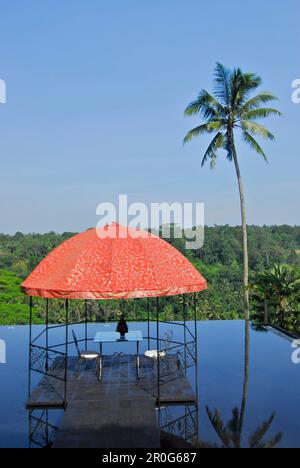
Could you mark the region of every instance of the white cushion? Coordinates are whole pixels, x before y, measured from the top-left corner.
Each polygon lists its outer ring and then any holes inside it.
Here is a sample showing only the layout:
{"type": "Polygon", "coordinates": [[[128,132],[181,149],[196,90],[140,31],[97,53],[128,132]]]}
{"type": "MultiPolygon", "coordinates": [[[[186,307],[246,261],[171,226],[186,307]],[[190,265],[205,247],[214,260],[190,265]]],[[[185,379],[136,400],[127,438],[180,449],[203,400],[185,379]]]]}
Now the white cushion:
{"type": "Polygon", "coordinates": [[[161,351],[159,352],[156,350],[149,350],[144,353],[144,356],[147,358],[158,360],[158,354],[160,358],[164,358],[166,355],[165,351],[161,351]]]}
{"type": "Polygon", "coordinates": [[[85,351],[81,352],[81,357],[84,359],[88,359],[92,360],[97,358],[100,357],[99,353],[90,351],[85,351]]]}

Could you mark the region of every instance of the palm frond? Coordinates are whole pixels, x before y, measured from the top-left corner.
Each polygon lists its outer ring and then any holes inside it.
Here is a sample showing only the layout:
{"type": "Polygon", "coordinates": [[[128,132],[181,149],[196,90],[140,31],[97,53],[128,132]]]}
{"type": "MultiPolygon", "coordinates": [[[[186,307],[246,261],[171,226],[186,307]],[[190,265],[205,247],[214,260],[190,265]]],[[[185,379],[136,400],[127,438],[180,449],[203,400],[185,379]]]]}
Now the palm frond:
{"type": "Polygon", "coordinates": [[[244,104],[242,108],[242,112],[247,112],[253,109],[257,109],[258,108],[263,104],[265,104],[272,101],[278,101],[278,99],[275,95],[270,93],[266,91],[265,91],[258,94],[250,99],[245,103],[244,104]]]}
{"type": "Polygon", "coordinates": [[[281,439],[281,435],[277,434],[274,439],[272,439],[267,443],[263,443],[263,439],[268,431],[272,425],[275,417],[275,413],[273,413],[271,417],[262,423],[258,428],[251,436],[249,442],[250,449],[251,448],[266,448],[267,444],[273,445],[273,448],[281,439]]]}
{"type": "Polygon", "coordinates": [[[239,428],[240,416],[239,409],[237,408],[233,408],[232,413],[232,417],[230,421],[228,422],[227,427],[228,429],[231,433],[231,437],[233,444],[234,448],[239,448],[240,444],[240,440],[241,436],[239,428]]]}
{"type": "Polygon", "coordinates": [[[260,76],[254,73],[243,73],[243,79],[241,85],[244,89],[249,90],[253,90],[257,88],[262,84],[262,80],[260,76]]]}
{"type": "Polygon", "coordinates": [[[283,434],[280,432],[279,432],[272,438],[266,442],[262,444],[259,448],[267,449],[271,449],[277,446],[281,441],[283,437],[283,434]]]}
{"type": "Polygon", "coordinates": [[[187,107],[184,114],[187,116],[192,116],[196,114],[202,114],[205,119],[216,118],[220,116],[224,111],[220,103],[210,94],[206,90],[202,90],[199,94],[196,100],[190,103],[187,107]]]}
{"type": "Polygon", "coordinates": [[[214,76],[215,80],[215,89],[214,93],[217,98],[221,100],[222,104],[229,107],[231,100],[231,86],[232,72],[219,62],[216,65],[214,76]]]}
{"type": "Polygon", "coordinates": [[[267,129],[261,125],[255,122],[247,120],[242,120],[241,123],[242,128],[244,131],[248,131],[250,134],[254,135],[258,135],[266,139],[269,139],[273,141],[275,138],[273,134],[267,129]]]}
{"type": "Polygon", "coordinates": [[[215,431],[225,447],[230,447],[230,444],[231,440],[230,435],[222,420],[220,411],[215,409],[214,413],[210,411],[209,407],[206,407],[206,411],[210,421],[215,431]]]}
{"type": "Polygon", "coordinates": [[[233,151],[232,144],[229,139],[228,132],[227,132],[224,138],[224,149],[226,150],[227,154],[226,156],[229,161],[231,162],[233,159],[233,151]]]}
{"type": "Polygon", "coordinates": [[[211,169],[215,168],[217,157],[216,151],[221,148],[224,144],[224,138],[223,134],[219,132],[214,138],[207,149],[202,160],[201,166],[203,167],[209,158],[211,159],[211,169]]]}
{"type": "Polygon", "coordinates": [[[215,154],[211,156],[210,167],[211,170],[215,169],[217,162],[217,155],[215,154]]]}
{"type": "Polygon", "coordinates": [[[218,131],[221,127],[221,123],[218,121],[211,121],[194,128],[188,132],[184,139],[184,144],[190,142],[193,138],[202,134],[209,133],[209,134],[218,131]]]}
{"type": "Polygon", "coordinates": [[[246,120],[258,119],[265,118],[269,117],[271,115],[282,116],[282,113],[276,109],[272,108],[259,108],[257,109],[253,109],[242,114],[242,118],[246,120]]]}
{"type": "Polygon", "coordinates": [[[243,131],[243,137],[244,139],[251,147],[253,149],[259,154],[262,155],[266,162],[268,162],[268,159],[266,155],[263,150],[257,142],[247,131],[243,131]]]}
{"type": "Polygon", "coordinates": [[[216,136],[209,146],[202,160],[202,166],[210,158],[211,168],[215,167],[217,156],[217,149],[222,148],[226,149],[228,161],[232,161],[235,153],[235,129],[241,129],[244,139],[255,151],[263,156],[267,160],[266,155],[256,140],[256,135],[267,139],[274,140],[274,136],[268,129],[257,123],[257,120],[274,115],[280,116],[282,115],[277,109],[267,107],[266,103],[276,100],[276,96],[266,91],[260,93],[249,99],[250,93],[262,84],[262,80],[258,75],[253,73],[243,73],[240,68],[230,70],[220,63],[217,63],[214,71],[215,85],[213,94],[208,93],[206,90],[202,90],[195,101],[191,102],[187,107],[184,114],[188,116],[200,115],[206,123],[195,128],[188,132],[184,139],[184,144],[191,141],[194,137],[207,133],[222,133],[222,136],[216,136]]]}
{"type": "Polygon", "coordinates": [[[231,83],[232,90],[231,93],[231,107],[236,110],[242,106],[245,102],[248,97],[250,92],[260,86],[262,80],[258,75],[251,73],[243,73],[239,67],[233,71],[231,83]]]}

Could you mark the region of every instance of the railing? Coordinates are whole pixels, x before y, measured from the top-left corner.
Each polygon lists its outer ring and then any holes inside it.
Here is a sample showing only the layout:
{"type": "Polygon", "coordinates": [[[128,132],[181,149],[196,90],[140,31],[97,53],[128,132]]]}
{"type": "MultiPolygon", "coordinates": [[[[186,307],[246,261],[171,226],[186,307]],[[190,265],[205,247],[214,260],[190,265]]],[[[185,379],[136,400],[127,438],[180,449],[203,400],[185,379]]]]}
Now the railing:
{"type": "Polygon", "coordinates": [[[195,441],[198,437],[198,409],[197,405],[191,406],[192,405],[187,405],[182,408],[180,408],[179,415],[177,410],[174,415],[174,408],[168,406],[158,409],[159,413],[158,417],[161,430],[168,433],[181,438],[188,442],[195,441]]]}
{"type": "Polygon", "coordinates": [[[50,448],[54,440],[56,432],[58,428],[56,424],[50,420],[52,416],[50,412],[54,410],[43,409],[41,410],[29,410],[29,440],[30,448],[36,448],[34,447],[45,448],[50,448]]]}

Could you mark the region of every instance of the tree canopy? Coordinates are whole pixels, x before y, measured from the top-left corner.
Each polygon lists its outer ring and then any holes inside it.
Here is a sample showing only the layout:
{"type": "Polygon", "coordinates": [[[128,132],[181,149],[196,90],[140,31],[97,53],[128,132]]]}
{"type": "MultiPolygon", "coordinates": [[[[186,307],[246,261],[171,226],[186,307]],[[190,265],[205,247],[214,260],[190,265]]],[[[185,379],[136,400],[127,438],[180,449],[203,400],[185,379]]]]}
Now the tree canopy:
{"type": "MultiPolygon", "coordinates": [[[[205,239],[204,246],[198,250],[185,250],[185,239],[176,239],[172,234],[168,241],[185,255],[206,278],[209,286],[208,291],[199,294],[198,309],[198,319],[228,319],[243,318],[242,291],[242,247],[240,241],[241,227],[223,226],[205,227],[205,239]]],[[[58,234],[51,232],[46,234],[29,234],[25,235],[18,233],[12,236],[0,234],[0,324],[28,323],[28,298],[20,292],[19,286],[22,281],[43,258],[54,248],[74,234],[70,233],[58,234]]],[[[249,226],[250,261],[251,281],[256,282],[255,275],[268,269],[274,262],[288,264],[296,268],[300,268],[300,227],[282,226],[249,226]]],[[[147,315],[147,305],[145,300],[130,300],[128,301],[91,301],[90,312],[92,320],[117,320],[122,312],[129,319],[145,319],[147,315]]],[[[180,298],[176,297],[161,300],[161,316],[170,320],[180,318],[182,308],[180,298]]],[[[36,301],[34,312],[34,317],[36,324],[40,322],[44,315],[43,302],[36,301]]],[[[63,314],[58,302],[53,301],[53,321],[63,321],[63,314]]],[[[75,319],[80,316],[80,307],[77,301],[73,301],[71,309],[75,319]]],[[[192,308],[188,310],[192,317],[192,308]]]]}

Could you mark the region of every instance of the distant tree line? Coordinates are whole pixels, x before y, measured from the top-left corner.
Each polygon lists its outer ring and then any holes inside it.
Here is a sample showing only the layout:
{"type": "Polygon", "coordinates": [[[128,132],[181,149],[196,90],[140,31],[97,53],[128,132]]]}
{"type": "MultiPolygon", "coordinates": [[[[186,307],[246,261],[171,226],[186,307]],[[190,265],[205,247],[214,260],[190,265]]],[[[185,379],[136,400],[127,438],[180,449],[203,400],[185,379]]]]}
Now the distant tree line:
{"type": "MultiPolygon", "coordinates": [[[[185,250],[185,238],[175,239],[172,230],[168,241],[185,255],[206,278],[209,286],[208,290],[198,295],[197,319],[230,319],[243,318],[243,252],[241,240],[241,228],[228,226],[206,227],[204,246],[198,250],[185,250]]],[[[22,281],[47,254],[64,241],[75,234],[66,232],[62,234],[52,232],[45,234],[26,234],[18,233],[11,235],[0,234],[0,325],[28,323],[28,298],[20,292],[19,286],[22,281]]],[[[249,254],[252,316],[264,319],[265,303],[263,295],[259,291],[259,285],[255,289],[254,285],[259,283],[259,276],[273,268],[274,264],[286,264],[296,277],[296,285],[300,270],[300,226],[249,226],[249,254]]],[[[147,300],[128,300],[126,301],[89,301],[89,320],[117,320],[122,313],[129,319],[134,320],[145,319],[147,315],[147,300]]],[[[160,315],[167,320],[180,320],[182,316],[182,297],[173,297],[160,300],[160,315]]],[[[284,315],[283,305],[287,312],[299,310],[299,297],[295,291],[291,295],[288,287],[290,296],[285,299],[280,298],[281,308],[276,305],[276,296],[269,298],[268,309],[270,314],[284,315]]],[[[61,301],[51,301],[52,321],[61,322],[65,318],[61,301]]],[[[35,300],[34,319],[36,323],[43,321],[45,312],[43,300],[35,300]]],[[[82,317],[82,302],[72,301],[71,309],[72,319],[76,321],[82,317]]],[[[193,317],[192,297],[187,296],[187,317],[193,317]]]]}

